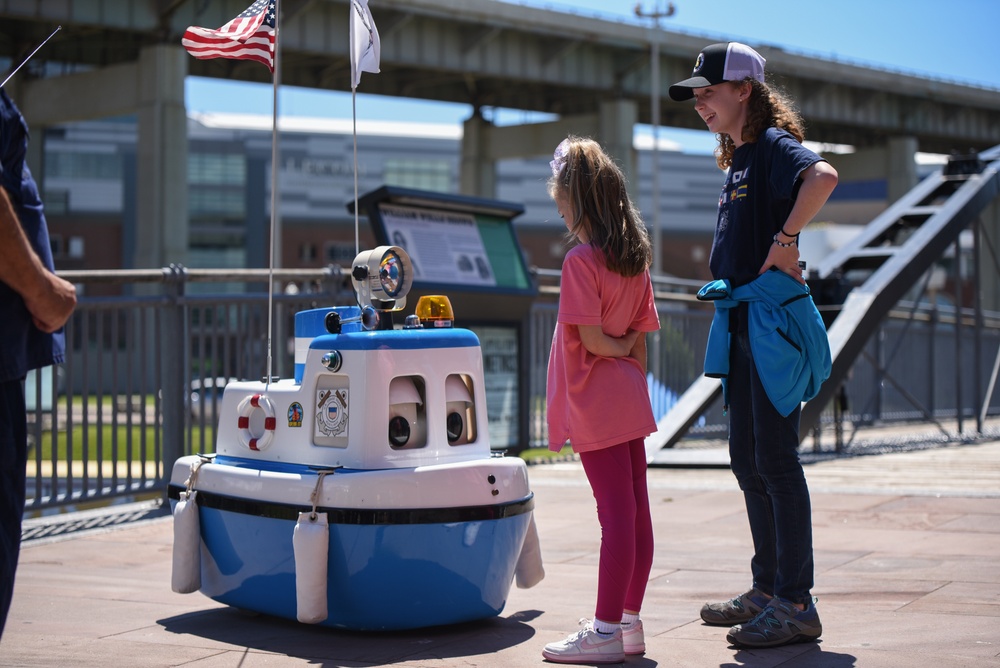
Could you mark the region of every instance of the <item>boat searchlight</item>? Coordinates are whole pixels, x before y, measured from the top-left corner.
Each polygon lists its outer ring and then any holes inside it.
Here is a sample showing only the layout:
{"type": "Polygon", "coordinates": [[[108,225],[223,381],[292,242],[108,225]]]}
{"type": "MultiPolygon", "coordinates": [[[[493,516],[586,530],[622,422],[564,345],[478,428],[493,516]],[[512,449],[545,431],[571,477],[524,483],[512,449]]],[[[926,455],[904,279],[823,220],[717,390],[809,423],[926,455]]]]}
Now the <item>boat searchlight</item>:
{"type": "Polygon", "coordinates": [[[405,307],[407,295],[413,283],[413,268],[410,258],[404,250],[397,246],[381,246],[372,250],[359,253],[352,264],[352,280],[359,304],[363,311],[363,323],[366,329],[374,329],[387,324],[391,328],[391,318],[381,318],[379,313],[397,311],[405,307]]]}

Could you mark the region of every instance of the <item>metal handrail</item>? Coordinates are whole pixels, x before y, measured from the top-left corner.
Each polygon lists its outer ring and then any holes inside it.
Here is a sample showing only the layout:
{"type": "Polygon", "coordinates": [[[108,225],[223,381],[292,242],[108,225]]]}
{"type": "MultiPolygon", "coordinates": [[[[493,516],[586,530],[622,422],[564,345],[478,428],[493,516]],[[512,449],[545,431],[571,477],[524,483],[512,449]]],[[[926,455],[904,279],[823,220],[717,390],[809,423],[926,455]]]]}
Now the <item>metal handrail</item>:
{"type": "MultiPolygon", "coordinates": [[[[219,416],[212,402],[192,403],[192,394],[213,387],[215,378],[254,378],[266,371],[256,365],[265,344],[269,278],[274,280],[275,336],[279,375],[292,376],[292,355],[285,345],[292,333],[292,317],[297,310],[354,303],[345,269],[332,267],[310,270],[254,270],[187,269],[176,265],[158,270],[85,271],[59,272],[82,287],[78,307],[67,326],[67,362],[58,368],[30,374],[28,392],[30,441],[28,511],[36,513],[94,502],[163,494],[172,461],[183,454],[214,451],[214,435],[219,416]],[[115,296],[94,296],[97,287],[117,287],[115,296]],[[245,284],[238,292],[224,292],[227,283],[245,284]],[[206,293],[195,288],[197,284],[218,288],[206,293]],[[149,284],[161,285],[149,294],[149,284]]],[[[973,373],[956,376],[953,369],[971,368],[963,358],[976,329],[954,327],[955,309],[929,309],[900,303],[898,309],[912,324],[890,314],[858,363],[844,393],[852,399],[842,418],[855,424],[918,419],[927,413],[936,419],[1000,412],[1000,399],[989,390],[982,406],[971,406],[973,373]],[[915,409],[899,388],[920,402],[922,410],[915,409]],[[894,363],[881,350],[898,350],[894,363]],[[913,365],[914,359],[932,359],[930,365],[913,365]]],[[[676,401],[679,393],[699,376],[711,311],[687,306],[693,281],[680,281],[675,293],[656,292],[662,326],[656,338],[649,337],[651,398],[658,416],[676,401]]],[[[527,327],[527,372],[519,391],[528,392],[528,447],[546,445],[545,396],[546,369],[557,310],[554,300],[543,295],[532,306],[527,327]]],[[[720,407],[709,407],[691,432],[691,439],[724,438],[727,424],[720,407]]],[[[986,312],[982,318],[986,359],[1000,358],[1000,314],[986,312]]],[[[970,323],[975,314],[964,308],[956,314],[970,323]]],[[[827,429],[836,417],[829,410],[821,422],[827,429]]],[[[557,278],[558,272],[535,270],[547,280],[557,278]]]]}

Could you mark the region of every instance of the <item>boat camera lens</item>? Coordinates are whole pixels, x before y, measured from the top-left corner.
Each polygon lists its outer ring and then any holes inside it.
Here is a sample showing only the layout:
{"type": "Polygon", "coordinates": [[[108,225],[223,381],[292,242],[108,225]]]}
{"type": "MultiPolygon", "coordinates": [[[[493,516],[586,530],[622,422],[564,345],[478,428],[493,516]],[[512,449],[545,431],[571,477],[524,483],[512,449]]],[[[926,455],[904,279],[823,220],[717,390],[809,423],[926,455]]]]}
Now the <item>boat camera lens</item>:
{"type": "Polygon", "coordinates": [[[462,435],[464,426],[462,416],[456,412],[452,412],[448,414],[446,422],[447,436],[449,443],[453,443],[459,439],[462,435]]]}
{"type": "Polygon", "coordinates": [[[408,422],[403,416],[395,416],[390,419],[389,426],[389,438],[390,444],[394,447],[401,447],[407,444],[410,437],[410,427],[408,422]]]}

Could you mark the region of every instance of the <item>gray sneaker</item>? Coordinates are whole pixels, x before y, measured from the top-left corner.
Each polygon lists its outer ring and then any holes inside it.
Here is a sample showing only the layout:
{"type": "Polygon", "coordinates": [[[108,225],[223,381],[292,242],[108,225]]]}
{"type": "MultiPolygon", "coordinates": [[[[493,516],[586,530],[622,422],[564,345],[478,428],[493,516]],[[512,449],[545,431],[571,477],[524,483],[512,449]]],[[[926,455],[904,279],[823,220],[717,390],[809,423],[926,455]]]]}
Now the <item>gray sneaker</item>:
{"type": "Polygon", "coordinates": [[[745,648],[757,648],[774,647],[796,643],[814,641],[822,635],[822,626],[814,602],[810,601],[808,607],[800,612],[793,603],[779,598],[773,598],[761,613],[748,622],[733,627],[727,635],[727,640],[735,646],[745,648]]]}
{"type": "Polygon", "coordinates": [[[770,598],[755,587],[728,601],[717,603],[706,603],[699,613],[704,622],[711,625],[728,626],[750,621],[767,606],[770,598]]]}

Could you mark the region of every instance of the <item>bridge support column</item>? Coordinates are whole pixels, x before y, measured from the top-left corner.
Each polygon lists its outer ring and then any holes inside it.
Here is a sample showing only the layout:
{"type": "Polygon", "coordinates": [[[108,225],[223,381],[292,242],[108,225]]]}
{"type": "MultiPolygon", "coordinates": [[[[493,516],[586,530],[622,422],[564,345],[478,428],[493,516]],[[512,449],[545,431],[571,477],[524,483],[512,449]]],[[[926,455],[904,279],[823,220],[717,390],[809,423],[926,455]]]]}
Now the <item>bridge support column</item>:
{"type": "Polygon", "coordinates": [[[460,194],[488,198],[496,198],[496,157],[489,148],[493,125],[484,119],[477,111],[463,123],[463,136],[461,144],[461,154],[459,184],[460,194]]]}
{"type": "MultiPolygon", "coordinates": [[[[594,137],[618,163],[630,184],[637,184],[636,176],[637,154],[633,145],[633,129],[637,119],[638,104],[627,99],[601,102],[599,113],[564,117],[554,121],[521,125],[496,127],[476,113],[464,122],[459,182],[461,194],[490,198],[496,197],[496,160],[550,154],[559,142],[569,134],[594,137]]],[[[631,193],[634,198],[638,195],[637,190],[631,193]]]]}
{"type": "Polygon", "coordinates": [[[888,138],[887,149],[888,153],[886,163],[887,191],[887,198],[889,203],[895,202],[914,187],[918,181],[915,158],[918,148],[917,138],[910,136],[901,136],[888,138]]]}
{"type": "Polygon", "coordinates": [[[138,63],[137,116],[138,120],[135,243],[132,266],[139,268],[161,267],[173,263],[185,264],[188,256],[189,222],[187,183],[187,123],[184,82],[187,71],[187,54],[181,46],[161,44],[142,49],[138,63]]]}
{"type": "Polygon", "coordinates": [[[638,105],[634,100],[606,100],[600,103],[598,123],[598,140],[609,154],[619,163],[631,187],[630,196],[634,199],[638,197],[637,156],[633,143],[633,135],[638,116],[638,105]]]}

